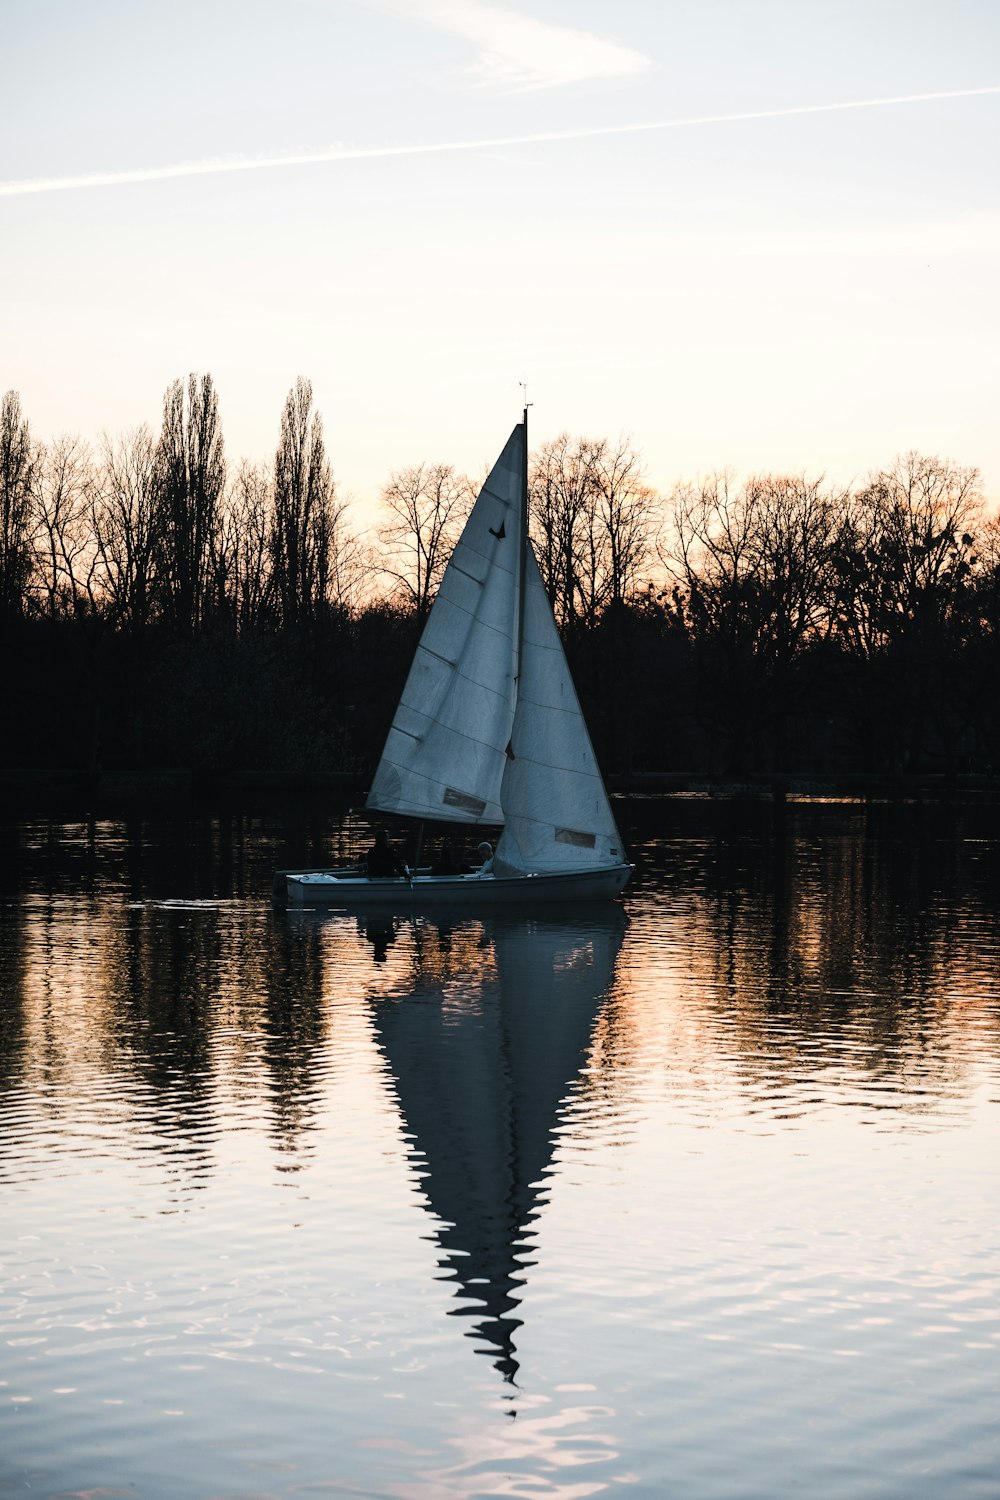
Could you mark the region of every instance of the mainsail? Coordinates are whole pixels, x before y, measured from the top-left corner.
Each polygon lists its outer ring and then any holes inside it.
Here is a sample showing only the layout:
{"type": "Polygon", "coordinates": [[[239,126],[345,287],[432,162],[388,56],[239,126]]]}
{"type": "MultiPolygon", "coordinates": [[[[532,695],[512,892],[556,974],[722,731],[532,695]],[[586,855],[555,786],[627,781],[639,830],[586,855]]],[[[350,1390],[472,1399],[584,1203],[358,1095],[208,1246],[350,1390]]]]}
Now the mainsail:
{"type": "Polygon", "coordinates": [[[499,794],[513,721],[515,694],[514,674],[518,623],[519,557],[522,545],[521,499],[526,429],[518,424],[486,480],[445,573],[422,636],[366,804],[371,809],[440,821],[499,824],[504,820],[499,794]]]}

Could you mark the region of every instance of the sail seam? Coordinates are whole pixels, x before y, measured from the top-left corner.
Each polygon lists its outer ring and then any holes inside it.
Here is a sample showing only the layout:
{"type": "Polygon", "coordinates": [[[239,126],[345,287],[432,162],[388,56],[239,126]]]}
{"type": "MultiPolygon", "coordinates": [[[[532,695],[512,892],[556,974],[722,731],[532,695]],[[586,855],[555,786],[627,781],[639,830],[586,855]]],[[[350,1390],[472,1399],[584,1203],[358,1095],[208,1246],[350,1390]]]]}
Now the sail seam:
{"type": "Polygon", "coordinates": [[[516,502],[506,498],[498,491],[489,487],[488,479],[480,492],[480,498],[485,495],[501,504],[508,510],[513,508],[516,502]]]}
{"type": "MultiPolygon", "coordinates": [[[[477,624],[482,630],[487,631],[505,640],[513,640],[513,633],[509,631],[480,618],[476,611],[470,609],[449,598],[447,602],[450,609],[465,616],[469,620],[477,624]]],[[[431,649],[422,643],[418,643],[417,651],[431,649]]]]}
{"type": "MultiPolygon", "coordinates": [[[[467,683],[502,703],[508,703],[510,700],[508,695],[499,691],[491,685],[468,676],[456,664],[452,663],[452,667],[460,681],[467,683]]],[[[426,712],[425,708],[417,705],[404,696],[400,701],[400,705],[405,706],[412,712],[419,714],[430,723],[440,723],[446,727],[450,727],[446,721],[426,712]]]]}
{"type": "Polygon", "coordinates": [[[548,703],[543,700],[532,698],[525,693],[520,695],[519,703],[544,712],[559,714],[582,720],[582,715],[578,706],[565,706],[548,703]]]}
{"type": "MultiPolygon", "coordinates": [[[[425,652],[443,664],[456,671],[462,680],[502,697],[491,685],[471,676],[462,668],[461,664],[463,657],[462,652],[456,660],[450,660],[439,653],[426,646],[418,646],[418,652],[425,652]]],[[[494,630],[494,633],[502,639],[509,638],[502,632],[494,630]]]]}
{"type": "MultiPolygon", "coordinates": [[[[497,748],[494,742],[477,736],[439,720],[429,719],[429,724],[432,728],[437,723],[451,735],[468,741],[469,743],[482,746],[494,753],[500,759],[505,759],[505,751],[497,748]]],[[[425,736],[419,736],[398,726],[393,722],[392,728],[421,743],[424,743],[425,736]]],[[[427,775],[426,771],[419,774],[427,775]]]]}
{"type": "Polygon", "coordinates": [[[601,783],[603,788],[603,779],[595,758],[590,769],[582,769],[578,767],[565,767],[554,764],[550,761],[540,759],[525,750],[515,750],[517,762],[523,767],[530,766],[539,767],[543,769],[558,771],[560,775],[564,774],[576,777],[587,777],[601,783]]]}
{"type": "MultiPolygon", "coordinates": [[[[449,724],[440,718],[430,718],[430,714],[423,714],[427,721],[427,732],[437,724],[458,739],[468,739],[469,744],[483,745],[500,759],[505,759],[507,751],[499,749],[491,739],[482,739],[477,735],[472,735],[465,729],[459,729],[453,724],[449,724]]],[[[417,735],[410,729],[403,729],[393,720],[391,727],[402,735],[406,735],[422,744],[427,735],[417,735]]],[[[410,712],[420,712],[420,709],[410,708],[410,712]]],[[[426,775],[426,771],[420,773],[426,775]]]]}
{"type": "MultiPolygon", "coordinates": [[[[489,619],[481,619],[477,612],[479,605],[473,609],[469,609],[454,598],[447,601],[449,609],[453,609],[456,615],[463,615],[483,630],[487,630],[504,640],[513,640],[513,631],[503,628],[499,625],[490,624],[489,619]]],[[[418,642],[417,651],[429,651],[430,647],[418,642]]],[[[465,577],[472,577],[467,572],[465,577]]]]}
{"type": "Polygon", "coordinates": [[[455,552],[448,564],[448,568],[455,568],[455,556],[461,556],[463,552],[467,552],[480,559],[491,569],[496,569],[498,573],[513,574],[516,570],[512,567],[502,565],[497,556],[497,549],[484,550],[484,546],[488,547],[488,544],[478,545],[467,538],[456,547],[455,552]]]}
{"type": "Polygon", "coordinates": [[[451,668],[455,668],[458,663],[454,660],[450,659],[435,651],[424,644],[420,649],[443,664],[451,668]]]}

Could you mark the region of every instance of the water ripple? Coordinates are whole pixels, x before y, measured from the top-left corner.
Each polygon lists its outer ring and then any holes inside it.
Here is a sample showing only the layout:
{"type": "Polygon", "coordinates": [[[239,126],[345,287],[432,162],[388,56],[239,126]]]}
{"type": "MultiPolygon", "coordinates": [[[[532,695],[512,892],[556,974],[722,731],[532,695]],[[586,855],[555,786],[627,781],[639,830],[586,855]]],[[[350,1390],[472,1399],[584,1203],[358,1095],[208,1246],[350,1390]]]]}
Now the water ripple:
{"type": "Polygon", "coordinates": [[[948,842],[847,804],[762,812],[671,802],[627,810],[640,869],[621,914],[443,920],[272,913],[265,898],[272,863],[311,862],[362,837],[351,819],[312,829],[295,859],[277,859],[290,835],[272,823],[26,825],[19,833],[17,887],[0,905],[0,1175],[5,1233],[0,1255],[0,1485],[47,1494],[578,1496],[614,1491],[703,1498],[992,1495],[1000,1462],[994,1407],[1000,1336],[1000,1262],[994,1229],[1000,1177],[1000,943],[996,930],[1000,828],[955,829],[948,842]]]}

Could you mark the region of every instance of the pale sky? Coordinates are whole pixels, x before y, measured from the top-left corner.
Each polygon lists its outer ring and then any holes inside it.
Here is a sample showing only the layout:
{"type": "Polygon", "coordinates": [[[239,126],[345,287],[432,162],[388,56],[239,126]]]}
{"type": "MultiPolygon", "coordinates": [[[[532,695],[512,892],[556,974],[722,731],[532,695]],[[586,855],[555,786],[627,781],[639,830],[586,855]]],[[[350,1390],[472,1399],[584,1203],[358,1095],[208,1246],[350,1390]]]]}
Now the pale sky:
{"type": "Polygon", "coordinates": [[[0,97],[0,390],[15,387],[38,437],[158,423],[164,387],[190,370],[214,374],[230,459],[273,453],[284,395],[299,373],[311,378],[341,492],[356,499],[361,520],[391,469],[427,460],[478,473],[499,453],[529,383],[533,445],[562,431],[594,437],[630,434],[657,488],[714,469],[822,472],[846,482],[912,448],[982,467],[992,499],[1000,502],[1000,171],[1000,3],[988,0],[622,0],[614,6],[576,0],[170,0],[0,0],[4,84],[0,97]]]}

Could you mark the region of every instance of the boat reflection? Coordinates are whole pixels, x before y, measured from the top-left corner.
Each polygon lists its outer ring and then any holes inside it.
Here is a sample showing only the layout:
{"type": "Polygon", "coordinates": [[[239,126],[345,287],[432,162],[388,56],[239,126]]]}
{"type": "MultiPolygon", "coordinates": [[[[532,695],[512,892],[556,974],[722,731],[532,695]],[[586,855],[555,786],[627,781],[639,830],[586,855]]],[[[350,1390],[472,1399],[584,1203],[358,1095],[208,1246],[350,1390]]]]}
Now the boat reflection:
{"type": "MultiPolygon", "coordinates": [[[[433,1217],[444,1278],[454,1283],[453,1315],[469,1320],[468,1335],[511,1384],[518,1370],[515,1341],[522,1288],[534,1249],[537,1219],[558,1134],[561,1108],[583,1067],[601,1008],[611,986],[626,924],[624,913],[610,906],[595,916],[538,920],[503,917],[414,923],[411,971],[405,982],[373,993],[373,1017],[377,1043],[388,1064],[426,1204],[433,1217]]],[[[373,927],[358,918],[377,952],[388,941],[382,918],[373,927]]]]}

